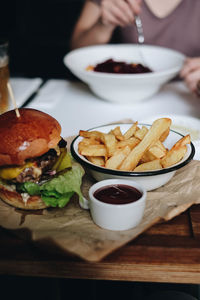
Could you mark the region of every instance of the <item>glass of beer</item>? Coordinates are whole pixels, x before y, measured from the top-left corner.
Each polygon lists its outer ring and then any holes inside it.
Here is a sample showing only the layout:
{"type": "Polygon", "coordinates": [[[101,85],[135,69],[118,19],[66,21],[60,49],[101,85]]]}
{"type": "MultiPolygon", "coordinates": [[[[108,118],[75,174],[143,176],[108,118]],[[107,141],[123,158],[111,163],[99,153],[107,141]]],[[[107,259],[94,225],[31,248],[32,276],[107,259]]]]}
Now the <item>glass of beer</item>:
{"type": "Polygon", "coordinates": [[[8,44],[7,42],[1,43],[0,41],[0,114],[1,114],[9,109],[9,97],[7,85],[9,78],[9,61],[8,48],[8,44]]]}

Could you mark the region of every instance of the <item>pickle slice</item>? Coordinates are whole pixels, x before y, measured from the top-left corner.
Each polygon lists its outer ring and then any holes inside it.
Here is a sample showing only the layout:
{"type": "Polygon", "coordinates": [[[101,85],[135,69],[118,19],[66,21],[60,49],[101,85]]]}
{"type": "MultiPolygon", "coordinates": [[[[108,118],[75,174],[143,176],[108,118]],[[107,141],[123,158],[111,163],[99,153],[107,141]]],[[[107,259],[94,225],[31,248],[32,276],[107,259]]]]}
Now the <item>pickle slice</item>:
{"type": "Polygon", "coordinates": [[[52,169],[57,171],[58,172],[59,172],[67,168],[70,168],[72,166],[71,162],[71,158],[66,148],[62,148],[60,149],[61,153],[57,160],[52,169]]]}

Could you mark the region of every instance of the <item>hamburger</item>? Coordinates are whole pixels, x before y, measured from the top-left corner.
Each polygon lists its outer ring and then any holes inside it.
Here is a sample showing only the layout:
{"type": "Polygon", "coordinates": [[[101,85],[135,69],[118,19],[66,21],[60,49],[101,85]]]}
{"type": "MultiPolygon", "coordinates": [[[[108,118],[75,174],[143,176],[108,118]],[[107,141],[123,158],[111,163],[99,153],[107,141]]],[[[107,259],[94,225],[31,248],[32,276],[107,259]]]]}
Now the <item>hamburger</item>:
{"type": "Polygon", "coordinates": [[[20,117],[16,116],[15,109],[0,115],[0,198],[10,205],[20,209],[31,210],[42,209],[48,207],[63,207],[67,204],[74,193],[78,194],[80,201],[82,197],[80,186],[84,172],[81,166],[73,161],[70,155],[67,151],[66,142],[61,136],[61,127],[57,120],[45,113],[34,109],[29,109],[24,108],[19,109],[20,117]]]}

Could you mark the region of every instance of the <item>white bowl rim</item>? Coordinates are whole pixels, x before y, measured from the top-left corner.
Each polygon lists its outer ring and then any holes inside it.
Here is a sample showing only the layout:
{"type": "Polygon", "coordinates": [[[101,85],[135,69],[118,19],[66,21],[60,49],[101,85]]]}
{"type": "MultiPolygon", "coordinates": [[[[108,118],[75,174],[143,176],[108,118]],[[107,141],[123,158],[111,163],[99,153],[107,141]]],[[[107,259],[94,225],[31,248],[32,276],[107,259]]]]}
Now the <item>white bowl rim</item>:
{"type": "MultiPolygon", "coordinates": [[[[134,44],[108,44],[106,45],[95,45],[83,47],[73,50],[66,54],[63,59],[65,65],[71,70],[78,70],[79,74],[83,74],[93,78],[105,78],[110,79],[119,78],[123,80],[123,79],[144,78],[153,78],[159,76],[164,76],[169,75],[169,74],[178,72],[180,70],[180,66],[176,65],[175,67],[166,69],[167,70],[159,71],[154,71],[149,73],[133,74],[120,74],[101,72],[90,72],[86,70],[82,70],[78,68],[72,67],[69,61],[70,56],[74,54],[75,53],[83,51],[87,49],[109,47],[122,47],[126,46],[135,48],[138,46],[134,44]]],[[[140,47],[147,48],[151,48],[150,49],[154,48],[168,51],[175,54],[184,60],[186,57],[184,54],[176,50],[170,48],[159,46],[151,45],[147,44],[149,45],[143,45],[140,47]]]]}
{"type": "MultiPolygon", "coordinates": [[[[77,135],[73,140],[70,147],[71,155],[72,153],[73,158],[85,167],[91,169],[100,173],[108,174],[117,176],[134,177],[138,177],[151,176],[164,174],[175,171],[181,168],[189,163],[193,158],[195,154],[195,148],[193,143],[191,141],[190,146],[190,153],[187,159],[168,168],[164,168],[159,170],[140,172],[129,171],[125,171],[110,169],[102,167],[95,165],[88,161],[81,158],[81,155],[77,154],[74,148],[74,145],[76,141],[80,136],[81,135],[77,135]]],[[[108,126],[112,125],[116,126],[123,125],[132,125],[129,123],[121,123],[117,124],[109,124],[103,125],[88,129],[87,131],[89,131],[108,126]]],[[[185,136],[184,135],[174,130],[170,129],[170,131],[180,135],[180,138],[185,136]]],[[[137,125],[151,126],[151,124],[140,123],[137,125]]]]}

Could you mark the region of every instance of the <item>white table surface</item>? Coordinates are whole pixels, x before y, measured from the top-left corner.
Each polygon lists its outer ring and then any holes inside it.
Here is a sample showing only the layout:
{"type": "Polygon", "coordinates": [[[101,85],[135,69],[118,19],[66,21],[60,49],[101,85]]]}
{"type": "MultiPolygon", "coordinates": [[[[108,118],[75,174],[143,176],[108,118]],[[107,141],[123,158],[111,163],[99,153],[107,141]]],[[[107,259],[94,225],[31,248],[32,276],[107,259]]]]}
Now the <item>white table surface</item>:
{"type": "Polygon", "coordinates": [[[89,89],[87,86],[79,82],[72,82],[65,80],[49,80],[41,89],[37,96],[28,106],[29,107],[41,110],[54,116],[60,123],[62,127],[62,136],[77,135],[80,129],[85,130],[100,125],[117,121],[124,119],[131,119],[141,121],[147,119],[153,115],[165,115],[166,117],[171,114],[176,115],[175,114],[193,117],[200,118],[200,99],[191,94],[182,82],[175,82],[165,85],[158,94],[147,100],[133,104],[119,104],[108,102],[96,97],[89,89]]]}
{"type": "MultiPolygon", "coordinates": [[[[34,91],[36,91],[42,82],[42,79],[40,78],[11,78],[10,81],[17,104],[18,108],[19,107],[24,104],[24,103],[31,95],[34,91]]],[[[10,109],[13,109],[13,105],[11,101],[10,102],[10,109]]]]}

